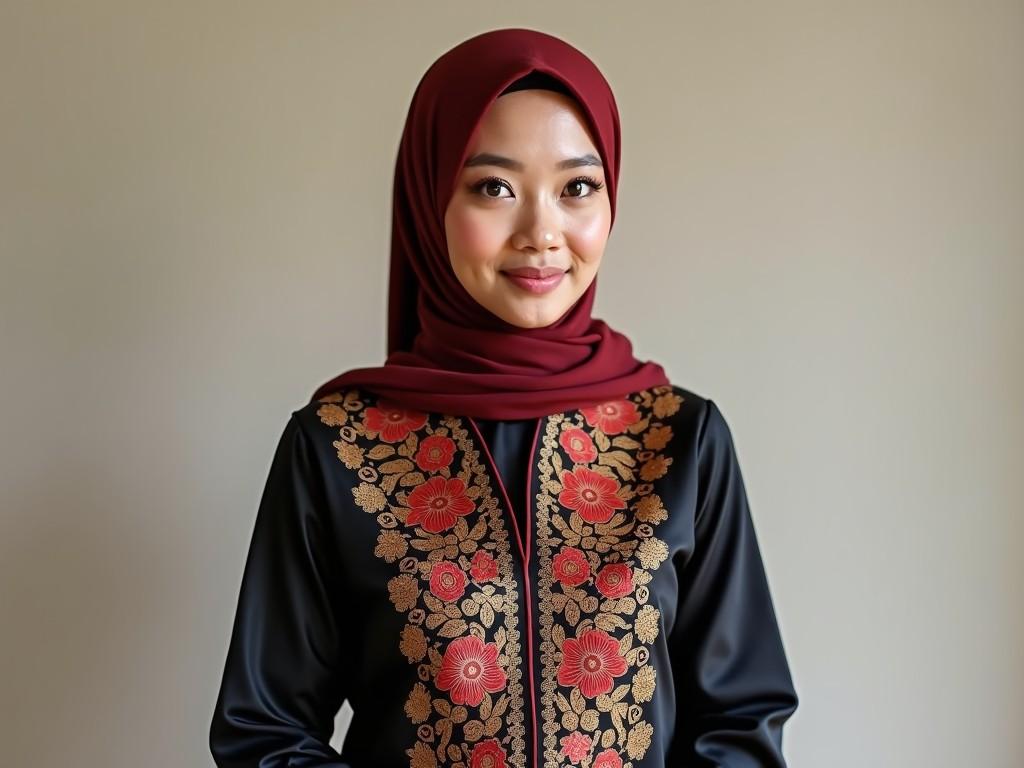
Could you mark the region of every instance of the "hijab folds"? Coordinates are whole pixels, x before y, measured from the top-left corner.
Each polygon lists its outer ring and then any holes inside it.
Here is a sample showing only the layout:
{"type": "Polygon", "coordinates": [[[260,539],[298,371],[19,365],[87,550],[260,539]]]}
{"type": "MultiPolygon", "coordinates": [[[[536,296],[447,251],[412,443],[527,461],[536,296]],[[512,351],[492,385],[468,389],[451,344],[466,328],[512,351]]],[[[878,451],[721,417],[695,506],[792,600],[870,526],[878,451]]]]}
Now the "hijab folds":
{"type": "Polygon", "coordinates": [[[424,74],[413,95],[397,155],[394,182],[386,362],[381,366],[352,369],[319,386],[312,400],[346,386],[363,387],[406,408],[490,419],[519,419],[537,417],[623,397],[631,392],[669,382],[660,364],[637,361],[628,338],[591,316],[597,281],[593,281],[577,302],[557,321],[542,328],[521,328],[502,320],[473,299],[458,280],[450,264],[443,220],[475,129],[492,102],[510,86],[531,73],[553,77],[578,101],[603,161],[613,223],[621,149],[619,117],[612,90],[595,64],[583,53],[556,37],[530,29],[510,28],[481,33],[445,52],[424,74]]]}

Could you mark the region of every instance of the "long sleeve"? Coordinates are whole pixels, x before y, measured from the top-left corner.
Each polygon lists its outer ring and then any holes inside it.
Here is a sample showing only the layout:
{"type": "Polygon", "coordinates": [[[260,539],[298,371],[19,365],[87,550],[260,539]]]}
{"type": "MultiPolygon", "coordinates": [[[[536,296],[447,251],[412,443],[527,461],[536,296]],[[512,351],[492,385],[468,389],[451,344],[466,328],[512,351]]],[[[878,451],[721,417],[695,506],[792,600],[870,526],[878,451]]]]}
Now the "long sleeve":
{"type": "Polygon", "coordinates": [[[698,483],[694,549],[680,576],[680,604],[669,639],[675,683],[678,720],[668,765],[691,767],[719,766],[723,768],[786,768],[782,748],[782,727],[797,707],[798,699],[791,677],[748,504],[744,483],[729,427],[716,405],[709,399],[698,439],[698,483]]]}
{"type": "Polygon", "coordinates": [[[222,768],[349,767],[329,744],[335,715],[344,700],[341,640],[332,597],[342,594],[330,552],[323,485],[311,447],[294,413],[281,434],[260,502],[246,561],[221,685],[209,733],[209,745],[216,764],[222,768]]]}

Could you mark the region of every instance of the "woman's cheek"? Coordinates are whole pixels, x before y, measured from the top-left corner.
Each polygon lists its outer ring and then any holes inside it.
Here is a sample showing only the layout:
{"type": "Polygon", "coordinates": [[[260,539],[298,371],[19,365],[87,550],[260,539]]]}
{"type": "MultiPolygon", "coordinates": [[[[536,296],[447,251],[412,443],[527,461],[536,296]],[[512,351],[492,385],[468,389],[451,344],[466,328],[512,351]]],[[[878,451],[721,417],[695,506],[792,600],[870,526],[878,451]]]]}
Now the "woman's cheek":
{"type": "Polygon", "coordinates": [[[500,255],[503,240],[500,233],[502,223],[493,217],[487,216],[485,212],[475,211],[457,211],[449,220],[449,236],[451,243],[464,258],[479,264],[488,262],[500,255]]]}
{"type": "Polygon", "coordinates": [[[609,218],[605,215],[594,215],[574,223],[571,234],[572,250],[587,262],[600,260],[607,243],[609,228],[609,218]]]}

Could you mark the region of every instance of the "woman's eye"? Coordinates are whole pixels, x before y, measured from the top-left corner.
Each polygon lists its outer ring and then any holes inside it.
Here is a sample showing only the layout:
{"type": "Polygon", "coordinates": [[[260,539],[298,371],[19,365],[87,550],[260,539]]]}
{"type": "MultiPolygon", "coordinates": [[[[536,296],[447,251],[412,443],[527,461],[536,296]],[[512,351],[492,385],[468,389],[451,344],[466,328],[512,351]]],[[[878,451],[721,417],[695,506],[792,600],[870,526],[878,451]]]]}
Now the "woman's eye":
{"type": "Polygon", "coordinates": [[[580,177],[569,182],[566,186],[566,190],[570,191],[569,197],[586,197],[592,195],[603,187],[603,183],[599,182],[595,179],[588,177],[580,177]],[[589,192],[583,193],[589,187],[589,192]],[[582,193],[576,195],[577,191],[582,193]]]}
{"type": "Polygon", "coordinates": [[[498,199],[511,196],[511,190],[505,182],[496,178],[487,178],[474,185],[474,189],[479,193],[487,197],[494,199],[498,199]],[[500,194],[503,188],[509,191],[509,196],[503,196],[500,194]]]}
{"type": "MultiPolygon", "coordinates": [[[[472,188],[478,194],[491,199],[507,199],[514,198],[511,188],[505,180],[495,177],[489,177],[476,182],[472,188]],[[503,190],[509,194],[503,195],[503,190]]],[[[584,198],[592,195],[603,188],[604,184],[596,179],[588,176],[572,179],[565,187],[566,192],[565,196],[571,198],[584,198]]]]}

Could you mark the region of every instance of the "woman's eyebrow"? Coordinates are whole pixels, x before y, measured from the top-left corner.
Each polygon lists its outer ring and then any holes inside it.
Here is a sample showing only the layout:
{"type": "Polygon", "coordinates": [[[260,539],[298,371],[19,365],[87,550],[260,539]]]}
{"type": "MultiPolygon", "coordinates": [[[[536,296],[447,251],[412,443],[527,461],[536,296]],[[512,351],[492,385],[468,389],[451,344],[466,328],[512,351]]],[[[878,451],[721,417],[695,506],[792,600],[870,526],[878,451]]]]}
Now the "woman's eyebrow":
{"type": "MultiPolygon", "coordinates": [[[[482,165],[490,165],[502,167],[521,172],[525,169],[524,164],[516,160],[500,155],[489,153],[478,153],[467,160],[463,166],[467,168],[482,165]]],[[[561,170],[584,166],[591,166],[602,167],[601,159],[589,153],[578,157],[568,158],[559,162],[555,166],[556,170],[561,170]]]]}

